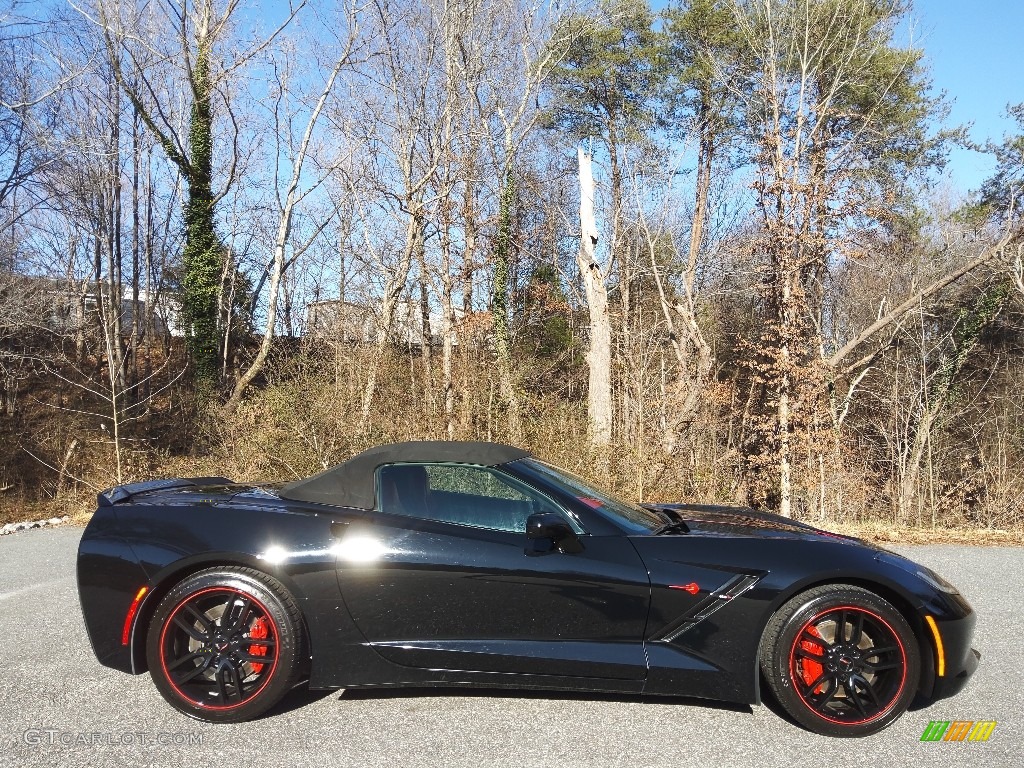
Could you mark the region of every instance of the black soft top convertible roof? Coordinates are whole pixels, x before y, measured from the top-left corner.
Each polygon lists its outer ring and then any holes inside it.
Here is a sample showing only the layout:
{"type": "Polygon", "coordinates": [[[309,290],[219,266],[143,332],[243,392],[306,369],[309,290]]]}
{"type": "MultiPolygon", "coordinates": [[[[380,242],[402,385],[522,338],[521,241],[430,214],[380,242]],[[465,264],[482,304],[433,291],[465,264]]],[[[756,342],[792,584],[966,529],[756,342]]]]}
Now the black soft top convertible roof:
{"type": "Polygon", "coordinates": [[[414,462],[448,462],[494,466],[530,456],[529,452],[507,445],[485,442],[435,441],[419,441],[384,445],[369,449],[336,466],[303,480],[296,481],[283,486],[278,495],[286,499],[365,509],[373,509],[375,504],[375,471],[380,466],[393,463],[414,462]]]}

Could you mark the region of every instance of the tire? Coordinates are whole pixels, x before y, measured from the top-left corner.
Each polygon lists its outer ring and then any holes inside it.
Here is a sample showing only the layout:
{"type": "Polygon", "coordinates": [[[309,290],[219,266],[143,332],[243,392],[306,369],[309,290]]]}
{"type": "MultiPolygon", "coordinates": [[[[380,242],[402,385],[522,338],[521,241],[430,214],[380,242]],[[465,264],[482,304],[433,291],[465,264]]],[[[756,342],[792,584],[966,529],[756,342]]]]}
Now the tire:
{"type": "Polygon", "coordinates": [[[917,640],[905,618],[888,602],[873,592],[851,585],[835,584],[818,587],[797,595],[781,607],[767,624],[760,646],[760,667],[777,701],[794,720],[811,731],[829,736],[860,737],[879,732],[900,717],[913,700],[919,682],[921,661],[917,640]]]}
{"type": "Polygon", "coordinates": [[[239,722],[257,717],[280,700],[298,681],[306,648],[301,615],[289,592],[274,578],[253,569],[234,567],[219,567],[195,573],[173,587],[158,604],[148,629],[146,654],[153,681],[164,699],[184,714],[209,722],[239,722]]]}

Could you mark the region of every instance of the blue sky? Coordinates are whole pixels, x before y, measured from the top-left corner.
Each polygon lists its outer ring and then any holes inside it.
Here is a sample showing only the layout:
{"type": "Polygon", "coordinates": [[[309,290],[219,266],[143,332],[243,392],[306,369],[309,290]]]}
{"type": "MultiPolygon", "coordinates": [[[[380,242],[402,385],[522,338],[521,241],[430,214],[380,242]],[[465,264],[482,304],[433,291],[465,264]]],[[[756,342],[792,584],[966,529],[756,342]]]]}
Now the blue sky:
{"type": "MultiPolygon", "coordinates": [[[[1014,126],[1004,116],[1006,104],[1024,102],[1024,52],[1019,38],[1024,27],[1024,3],[1016,0],[917,0],[912,16],[916,34],[929,59],[935,90],[945,90],[952,102],[949,125],[972,123],[971,137],[976,141],[998,140],[1014,126]]],[[[990,157],[966,150],[957,150],[951,157],[949,175],[953,186],[962,192],[978,187],[994,166],[990,157]]]]}

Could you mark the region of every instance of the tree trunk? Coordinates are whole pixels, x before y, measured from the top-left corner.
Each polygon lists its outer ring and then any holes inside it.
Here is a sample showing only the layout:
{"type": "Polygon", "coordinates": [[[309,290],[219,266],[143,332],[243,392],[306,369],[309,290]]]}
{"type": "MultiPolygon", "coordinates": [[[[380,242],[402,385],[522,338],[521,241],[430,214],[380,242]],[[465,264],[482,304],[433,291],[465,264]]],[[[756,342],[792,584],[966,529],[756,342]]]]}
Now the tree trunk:
{"type": "Polygon", "coordinates": [[[362,399],[360,425],[360,431],[364,431],[368,423],[370,411],[376,394],[377,380],[380,364],[390,338],[398,302],[405,288],[414,254],[423,238],[425,222],[418,204],[414,202],[407,222],[406,243],[397,268],[387,276],[381,301],[381,310],[377,326],[376,349],[368,371],[362,399]]]}
{"type": "Polygon", "coordinates": [[[201,387],[212,388],[217,378],[219,339],[218,322],[218,298],[221,265],[219,244],[215,229],[213,184],[213,124],[211,67],[212,41],[210,37],[211,6],[208,1],[200,12],[196,27],[196,57],[192,72],[192,102],[189,125],[188,196],[185,207],[185,242],[183,254],[184,269],[182,309],[186,324],[186,345],[201,387]]]}
{"type": "Polygon", "coordinates": [[[585,287],[590,323],[590,333],[588,355],[589,375],[588,408],[592,443],[596,446],[606,446],[611,442],[613,413],[611,383],[611,327],[605,274],[596,261],[595,248],[599,238],[594,213],[594,181],[592,171],[592,158],[579,147],[578,152],[580,200],[581,243],[577,255],[577,262],[585,287]]]}
{"type": "Polygon", "coordinates": [[[493,323],[499,368],[499,384],[501,394],[507,406],[508,428],[511,442],[519,443],[523,438],[519,400],[512,368],[508,304],[513,230],[512,219],[515,194],[511,174],[507,172],[499,202],[499,226],[495,251],[494,282],[494,294],[492,308],[493,323]]]}
{"type": "MultiPolygon", "coordinates": [[[[300,199],[299,184],[315,126],[341,69],[347,58],[347,54],[338,60],[326,81],[304,130],[303,136],[293,163],[292,175],[284,196],[284,201],[280,211],[278,225],[273,254],[273,269],[270,282],[267,317],[263,339],[258,353],[254,361],[237,382],[224,409],[230,413],[236,409],[244,392],[262,369],[269,354],[276,325],[278,299],[286,266],[285,251],[291,234],[294,211],[300,199]]],[[[227,311],[230,318],[230,303],[227,311]]]]}
{"type": "MultiPolygon", "coordinates": [[[[425,243],[421,239],[418,244],[416,259],[419,267],[419,319],[421,342],[420,346],[424,379],[424,409],[427,423],[431,425],[430,430],[435,414],[435,392],[433,374],[433,361],[432,332],[430,320],[430,277],[429,277],[425,243]]],[[[412,331],[412,324],[413,318],[410,313],[410,334],[412,331]]],[[[413,345],[414,339],[410,339],[410,353],[413,345]]]]}

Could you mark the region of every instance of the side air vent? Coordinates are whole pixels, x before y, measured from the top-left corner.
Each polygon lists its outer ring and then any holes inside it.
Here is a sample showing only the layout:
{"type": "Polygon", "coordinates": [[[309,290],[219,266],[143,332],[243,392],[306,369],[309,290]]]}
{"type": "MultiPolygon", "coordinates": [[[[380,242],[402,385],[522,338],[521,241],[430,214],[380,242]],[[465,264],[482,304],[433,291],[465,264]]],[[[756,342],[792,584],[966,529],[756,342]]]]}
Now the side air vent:
{"type": "Polygon", "coordinates": [[[717,590],[709,594],[707,598],[699,603],[689,612],[667,625],[651,638],[652,641],[670,643],[724,606],[730,601],[755,585],[762,576],[739,574],[728,581],[717,590]]]}

